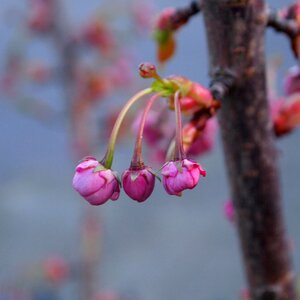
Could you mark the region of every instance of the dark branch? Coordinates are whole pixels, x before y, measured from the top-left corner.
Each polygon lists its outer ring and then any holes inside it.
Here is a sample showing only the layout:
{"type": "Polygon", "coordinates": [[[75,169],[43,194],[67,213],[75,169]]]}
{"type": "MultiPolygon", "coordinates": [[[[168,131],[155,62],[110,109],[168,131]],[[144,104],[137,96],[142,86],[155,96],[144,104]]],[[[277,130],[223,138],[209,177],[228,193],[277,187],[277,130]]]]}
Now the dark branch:
{"type": "Polygon", "coordinates": [[[178,8],[175,13],[171,18],[171,28],[175,30],[181,26],[182,25],[189,21],[190,18],[197,14],[201,11],[201,3],[198,1],[192,1],[189,6],[188,6],[184,8],[178,8]]]}
{"type": "Polygon", "coordinates": [[[296,36],[300,34],[300,27],[295,20],[291,19],[287,19],[283,17],[282,17],[275,11],[271,11],[268,13],[267,26],[271,27],[278,32],[284,33],[290,37],[290,38],[294,38],[296,36]]]}
{"type": "Polygon", "coordinates": [[[222,72],[212,72],[212,92],[218,97],[223,96],[221,109],[218,114],[225,152],[225,160],[227,165],[233,201],[236,214],[236,224],[238,229],[251,299],[256,300],[297,300],[285,230],[281,204],[279,177],[276,160],[277,154],[270,126],[270,119],[267,98],[264,43],[266,22],[265,5],[265,0],[203,0],[203,11],[207,34],[211,71],[220,66],[223,70],[232,70],[236,74],[234,82],[228,85],[226,73],[222,76],[222,72]]]}

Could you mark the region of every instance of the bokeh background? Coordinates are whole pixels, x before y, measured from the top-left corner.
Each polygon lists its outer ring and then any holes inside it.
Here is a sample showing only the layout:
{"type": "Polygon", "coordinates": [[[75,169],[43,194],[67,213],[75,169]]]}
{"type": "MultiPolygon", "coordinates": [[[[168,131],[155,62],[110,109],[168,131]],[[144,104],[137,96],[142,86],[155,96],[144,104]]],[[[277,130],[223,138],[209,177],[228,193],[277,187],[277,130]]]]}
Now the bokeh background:
{"type": "MultiPolygon", "coordinates": [[[[198,299],[213,300],[239,299],[240,290],[245,284],[235,227],[223,217],[223,203],[230,197],[222,153],[222,147],[219,138],[212,152],[200,159],[208,174],[194,190],[185,192],[181,198],[167,196],[159,183],[153,194],[143,205],[132,201],[123,192],[117,202],[108,201],[104,206],[91,208],[72,188],[71,183],[77,159],[70,136],[69,116],[65,111],[65,92],[62,83],[55,81],[47,85],[17,85],[18,95],[39,95],[60,113],[49,121],[32,114],[32,109],[1,90],[0,99],[0,167],[0,299],[14,299],[8,291],[15,287],[21,291],[48,290],[48,293],[37,292],[34,299],[84,299],[86,281],[90,282],[95,296],[99,292],[97,299],[115,299],[121,295],[122,299],[163,300],[173,299],[180,300],[198,299]],[[53,286],[44,282],[43,268],[46,259],[55,258],[64,260],[68,267],[68,275],[57,285],[54,292],[49,292],[53,286]],[[81,264],[88,264],[86,255],[90,250],[95,257],[89,274],[81,275],[81,264]],[[87,216],[93,219],[91,234],[83,233],[87,216]],[[95,246],[86,241],[84,235],[96,240],[95,246]],[[86,244],[94,249],[86,250],[86,244]]],[[[4,0],[0,4],[0,70],[3,75],[9,51],[16,48],[30,58],[37,58],[51,64],[59,64],[55,50],[44,36],[27,39],[22,21],[30,8],[28,1],[4,0]]],[[[293,251],[295,268],[300,273],[300,254],[299,216],[300,210],[299,157],[300,135],[297,131],[277,142],[283,193],[285,217],[293,251]]],[[[202,16],[196,16],[177,34],[178,46],[176,55],[164,69],[163,74],[180,74],[207,86],[208,82],[208,60],[202,16]]],[[[70,26],[78,27],[89,19],[99,9],[108,4],[115,9],[115,17],[125,7],[130,1],[60,0],[64,14],[70,26]]],[[[296,63],[292,55],[286,38],[268,29],[266,40],[266,53],[268,57],[280,56],[282,62],[278,78],[278,94],[282,89],[282,80],[287,69],[296,63]]],[[[123,35],[123,43],[132,47],[136,64],[143,61],[155,61],[155,46],[149,34],[143,34],[129,42],[123,35]]],[[[129,166],[134,137],[130,132],[124,142],[119,143],[113,168],[120,172],[129,166]]],[[[118,107],[133,91],[120,91],[94,107],[97,114],[89,121],[103,120],[106,111],[103,107],[118,107]]],[[[167,6],[185,6],[188,1],[165,1],[151,0],[154,13],[167,6]]],[[[97,141],[99,147],[92,154],[100,159],[105,150],[103,141],[97,141]]],[[[274,8],[287,4],[283,1],[271,1],[274,8]]],[[[144,86],[144,82],[138,80],[138,85],[144,86]]],[[[104,124],[101,128],[108,131],[104,124]]]]}

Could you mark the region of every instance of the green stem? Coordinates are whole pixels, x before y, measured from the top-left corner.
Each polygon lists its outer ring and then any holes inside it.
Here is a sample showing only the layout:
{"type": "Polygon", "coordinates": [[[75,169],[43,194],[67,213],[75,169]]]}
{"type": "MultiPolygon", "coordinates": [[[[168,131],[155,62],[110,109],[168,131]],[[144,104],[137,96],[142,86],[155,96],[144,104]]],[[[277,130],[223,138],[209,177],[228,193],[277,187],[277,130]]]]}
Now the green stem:
{"type": "Polygon", "coordinates": [[[181,160],[185,158],[185,153],[183,148],[183,144],[182,125],[181,111],[179,97],[180,91],[177,91],[174,98],[175,104],[176,125],[176,130],[175,147],[174,160],[181,160]]]}
{"type": "Polygon", "coordinates": [[[142,159],[141,158],[142,148],[142,144],[143,134],[145,123],[148,113],[154,102],[161,96],[158,92],[157,94],[153,95],[147,104],[147,105],[143,112],[140,123],[137,136],[136,139],[135,147],[131,163],[131,167],[138,167],[143,165],[142,159]]]}
{"type": "Polygon", "coordinates": [[[165,84],[165,81],[157,74],[159,73],[155,73],[153,76],[153,78],[162,83],[163,84],[165,84]]]}
{"type": "Polygon", "coordinates": [[[114,125],[110,138],[107,151],[105,155],[103,160],[101,161],[105,168],[106,168],[110,169],[113,161],[115,144],[120,127],[123,121],[126,114],[132,105],[138,100],[142,97],[153,92],[152,88],[148,88],[141,91],[136,94],[131,98],[128,101],[123,108],[119,114],[117,119],[114,125]]]}

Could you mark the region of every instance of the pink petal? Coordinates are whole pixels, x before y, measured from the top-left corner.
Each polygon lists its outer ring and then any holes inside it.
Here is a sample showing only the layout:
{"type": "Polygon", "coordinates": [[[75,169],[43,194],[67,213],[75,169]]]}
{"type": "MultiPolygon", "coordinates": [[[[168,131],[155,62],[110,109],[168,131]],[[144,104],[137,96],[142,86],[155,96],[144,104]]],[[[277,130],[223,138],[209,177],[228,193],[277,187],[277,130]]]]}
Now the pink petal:
{"type": "Polygon", "coordinates": [[[96,173],[93,173],[93,169],[88,169],[83,172],[76,172],[73,179],[73,186],[75,190],[85,197],[95,192],[104,186],[105,182],[105,180],[100,176],[99,175],[100,172],[96,173]]]}

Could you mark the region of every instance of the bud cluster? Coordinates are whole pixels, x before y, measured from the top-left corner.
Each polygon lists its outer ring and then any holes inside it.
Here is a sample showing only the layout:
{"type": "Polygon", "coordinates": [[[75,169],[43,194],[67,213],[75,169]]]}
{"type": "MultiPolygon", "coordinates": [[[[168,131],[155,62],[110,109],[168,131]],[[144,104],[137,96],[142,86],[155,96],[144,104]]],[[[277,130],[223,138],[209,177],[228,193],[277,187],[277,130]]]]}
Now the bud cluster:
{"type": "MultiPolygon", "coordinates": [[[[207,89],[198,84],[180,76],[173,76],[162,79],[157,73],[155,66],[149,63],[139,65],[140,76],[144,78],[153,78],[154,81],[149,88],[139,92],[130,99],[120,112],[112,131],[107,151],[103,159],[99,162],[93,157],[85,157],[76,168],[73,180],[73,188],[92,205],[100,205],[110,200],[118,200],[121,186],[129,197],[138,202],[144,202],[152,193],[154,189],[156,178],[160,179],[151,167],[145,165],[141,155],[143,134],[148,132],[146,118],[152,106],[156,100],[163,98],[167,100],[166,108],[175,111],[175,137],[166,150],[167,158],[161,169],[161,173],[163,186],[167,193],[171,195],[181,196],[182,192],[187,189],[193,189],[198,183],[201,176],[206,176],[206,172],[200,164],[187,158],[186,154],[196,140],[201,146],[211,147],[209,132],[213,136],[215,131],[214,126],[208,126],[209,130],[206,134],[201,135],[210,119],[219,107],[207,89]],[[129,168],[123,172],[120,180],[116,172],[111,169],[117,136],[124,118],[130,107],[137,101],[148,94],[152,94],[148,101],[142,114],[139,118],[139,123],[133,156],[129,168]],[[182,125],[181,113],[193,117],[188,126],[193,130],[186,130],[182,125]],[[199,138],[204,135],[207,143],[199,143],[199,138]],[[194,119],[200,120],[201,126],[194,119]],[[184,141],[190,140],[188,144],[184,141]]],[[[152,139],[156,139],[160,134],[152,134],[152,139]]],[[[172,128],[168,128],[171,133],[172,128]]],[[[153,118],[149,119],[153,122],[153,118]]]]}

